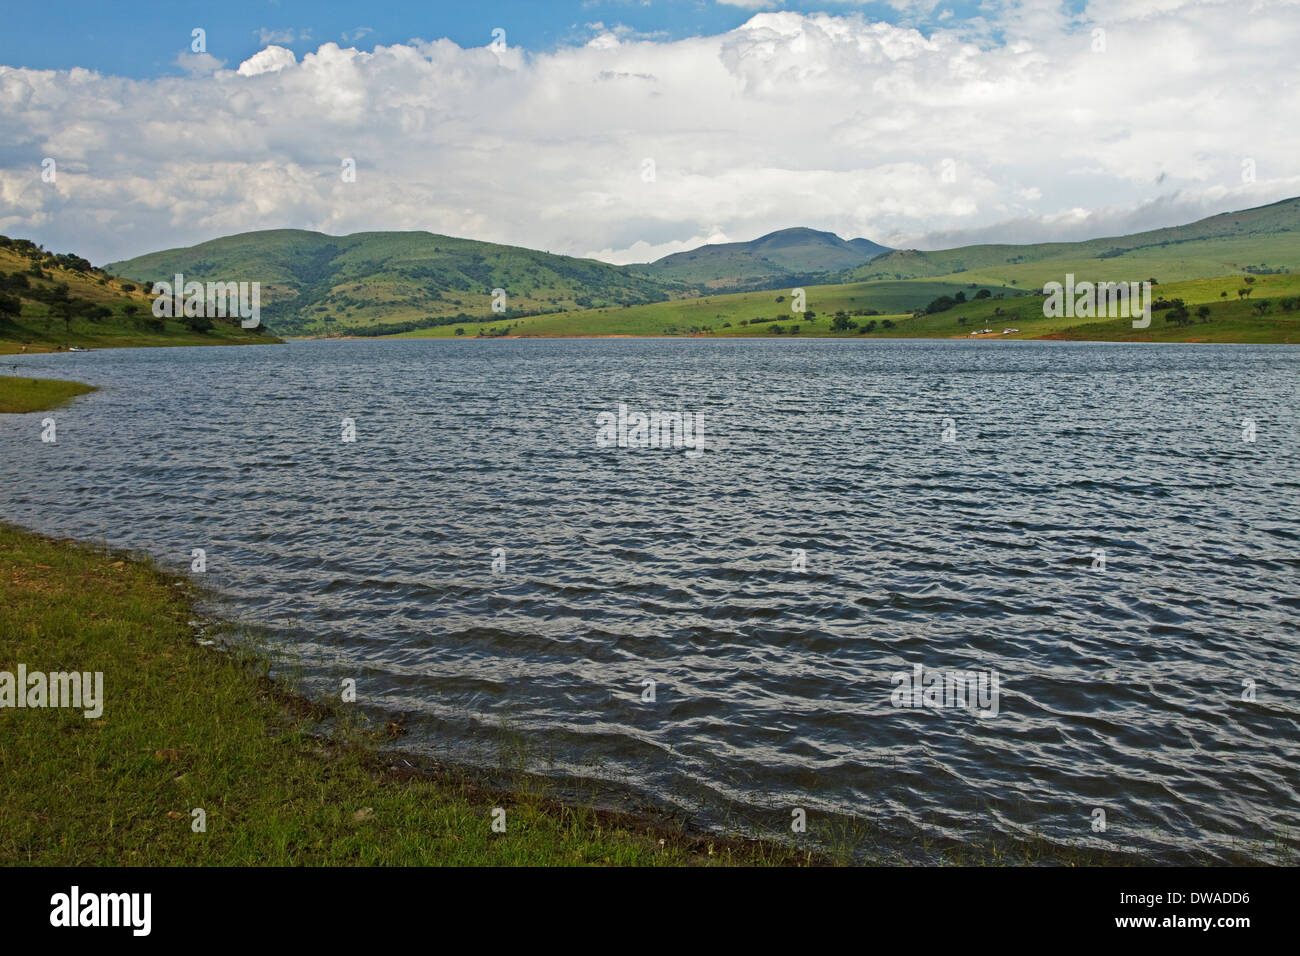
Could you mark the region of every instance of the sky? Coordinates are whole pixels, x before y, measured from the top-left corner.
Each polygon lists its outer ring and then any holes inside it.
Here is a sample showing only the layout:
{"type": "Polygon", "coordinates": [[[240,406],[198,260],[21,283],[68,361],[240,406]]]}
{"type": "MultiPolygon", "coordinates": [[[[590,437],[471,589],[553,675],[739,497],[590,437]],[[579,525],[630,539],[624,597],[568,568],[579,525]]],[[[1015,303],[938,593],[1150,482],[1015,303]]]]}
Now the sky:
{"type": "Polygon", "coordinates": [[[776,0],[478,0],[474,3],[123,2],[30,4],[7,11],[0,41],[0,232],[105,262],[245,231],[297,227],[335,234],[375,230],[421,230],[621,262],[647,261],[708,242],[747,240],[783,227],[808,226],[904,248],[940,248],[980,241],[1031,242],[1123,234],[1300,195],[1300,0],[918,0],[787,2],[776,0]]]}

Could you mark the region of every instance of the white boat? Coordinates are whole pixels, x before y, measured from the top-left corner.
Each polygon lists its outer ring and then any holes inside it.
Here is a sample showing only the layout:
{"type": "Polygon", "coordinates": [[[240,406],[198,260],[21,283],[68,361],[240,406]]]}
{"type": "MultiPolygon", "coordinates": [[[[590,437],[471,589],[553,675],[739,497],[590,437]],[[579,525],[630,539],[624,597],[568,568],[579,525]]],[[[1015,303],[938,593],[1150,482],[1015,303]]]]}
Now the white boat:
{"type": "Polygon", "coordinates": [[[81,347],[73,346],[68,349],[69,352],[87,352],[91,350],[81,347]]]}
{"type": "Polygon", "coordinates": [[[1007,334],[1016,333],[1020,331],[1018,328],[1005,328],[1002,333],[1003,335],[1007,334]]]}

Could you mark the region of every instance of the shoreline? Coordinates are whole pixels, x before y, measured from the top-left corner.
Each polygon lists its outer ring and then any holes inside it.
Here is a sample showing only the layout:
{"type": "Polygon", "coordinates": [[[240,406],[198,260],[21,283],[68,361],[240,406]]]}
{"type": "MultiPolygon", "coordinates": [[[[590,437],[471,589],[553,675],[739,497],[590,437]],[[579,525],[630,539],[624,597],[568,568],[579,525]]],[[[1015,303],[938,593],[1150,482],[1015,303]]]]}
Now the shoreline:
{"type": "Polygon", "coordinates": [[[110,859],[147,865],[175,863],[173,854],[183,852],[182,865],[480,865],[1002,865],[1142,865],[1140,855],[989,835],[968,841],[890,836],[864,823],[824,817],[822,839],[811,816],[807,840],[780,838],[780,816],[767,836],[730,823],[712,829],[630,787],[593,777],[551,777],[502,762],[500,768],[455,764],[395,746],[404,718],[388,721],[336,701],[309,698],[272,673],[272,659],[252,645],[240,626],[197,610],[214,595],[188,577],[164,570],[150,557],[70,539],[58,539],[0,522],[0,671],[25,663],[29,669],[85,668],[87,644],[103,655],[105,648],[85,632],[115,625],[105,661],[107,706],[92,729],[79,713],[0,710],[0,731],[12,737],[16,713],[54,724],[28,737],[29,754],[17,740],[10,766],[26,761],[48,768],[51,778],[30,788],[31,775],[10,773],[11,785],[0,786],[0,859],[48,865],[103,865],[101,853],[53,838],[79,825],[58,813],[61,805],[92,829],[99,807],[128,834],[140,827],[169,839],[159,845],[116,843],[110,859]],[[160,794],[178,799],[177,785],[196,777],[208,780],[241,779],[241,795],[205,794],[210,830],[215,830],[214,803],[246,822],[233,835],[235,846],[188,840],[190,819],[177,802],[148,807],[160,794]],[[52,752],[108,725],[125,706],[139,723],[123,730],[135,745],[88,769],[52,752]],[[355,832],[372,819],[426,817],[436,807],[445,817],[448,803],[458,824],[445,834],[441,852],[380,827],[358,845],[355,832]],[[102,779],[105,772],[115,778],[143,772],[148,784],[136,797],[146,821],[113,806],[102,779]],[[527,821],[518,847],[488,829],[493,806],[527,821]],[[311,849],[289,852],[279,831],[314,832],[328,831],[311,849]],[[135,632],[160,628],[163,636],[141,661],[135,632]],[[180,675],[196,671],[221,679],[221,691],[191,686],[180,675]],[[122,603],[137,610],[124,633],[116,627],[122,603]],[[36,832],[24,835],[23,815],[45,818],[36,832]],[[122,673],[142,676],[122,701],[122,673]],[[35,577],[38,603],[23,602],[24,588],[35,577]],[[201,724],[215,716],[222,735],[205,735],[201,724]],[[34,641],[31,648],[10,646],[24,633],[34,641]],[[73,593],[85,613],[67,612],[73,593]],[[259,741],[279,744],[266,754],[259,741]]]}
{"type": "Polygon", "coordinates": [[[195,608],[203,589],[145,557],[49,537],[0,521],[0,670],[98,670],[106,675],[102,717],[91,721],[75,710],[0,708],[0,732],[7,736],[6,780],[0,783],[0,859],[39,865],[437,865],[818,865],[830,862],[820,851],[741,835],[708,833],[666,814],[615,810],[561,799],[549,779],[505,767],[499,775],[436,763],[380,744],[398,734],[339,703],[311,700],[269,675],[270,661],[238,639],[218,643],[202,636],[195,608]],[[206,832],[191,830],[194,805],[205,809],[206,832]],[[493,808],[505,810],[506,832],[492,831],[493,808]],[[192,684],[196,672],[221,688],[192,684]],[[436,849],[426,835],[441,830],[436,849]]]}

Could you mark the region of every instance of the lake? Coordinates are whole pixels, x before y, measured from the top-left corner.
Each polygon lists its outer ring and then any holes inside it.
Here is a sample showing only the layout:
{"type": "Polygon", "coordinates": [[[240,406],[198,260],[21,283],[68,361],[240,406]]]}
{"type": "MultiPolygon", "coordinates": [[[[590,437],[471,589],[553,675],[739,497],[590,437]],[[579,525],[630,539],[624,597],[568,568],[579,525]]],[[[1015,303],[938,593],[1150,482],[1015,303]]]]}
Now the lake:
{"type": "Polygon", "coordinates": [[[1147,862],[1277,860],[1300,849],[1300,349],[1262,346],[936,341],[611,339],[303,342],[280,347],[178,348],[8,357],[20,375],[77,378],[102,389],[54,413],[0,417],[0,518],[37,530],[142,550],[186,573],[198,548],[225,613],[293,652],[308,690],[337,697],[343,680],[356,680],[358,704],[374,715],[409,714],[400,748],[443,761],[494,767],[509,758],[555,778],[587,777],[710,826],[788,832],[794,810],[805,810],[810,834],[860,826],[902,858],[928,860],[933,843],[994,839],[1135,853],[1147,862]],[[703,442],[639,447],[636,415],[689,414],[703,442]],[[600,415],[620,422],[626,448],[600,434],[600,415]],[[41,419],[54,416],[58,442],[41,442],[41,419]]]}

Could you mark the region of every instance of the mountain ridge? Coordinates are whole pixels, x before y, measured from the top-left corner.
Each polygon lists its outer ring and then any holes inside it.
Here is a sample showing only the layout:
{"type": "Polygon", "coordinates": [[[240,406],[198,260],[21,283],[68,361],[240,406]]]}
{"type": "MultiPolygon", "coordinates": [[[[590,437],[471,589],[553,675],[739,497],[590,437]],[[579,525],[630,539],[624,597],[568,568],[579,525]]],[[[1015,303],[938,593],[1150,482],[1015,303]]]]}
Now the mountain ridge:
{"type": "MultiPolygon", "coordinates": [[[[558,313],[635,307],[681,299],[828,284],[943,279],[949,284],[1031,288],[1073,269],[1095,278],[1190,277],[1300,269],[1300,196],[1209,217],[1188,224],[1082,241],[1023,244],[979,244],[932,251],[892,249],[862,238],[848,239],[804,226],[778,230],[745,242],[707,244],[646,263],[623,265],[419,231],[365,231],[338,237],[315,231],[286,229],[247,232],[111,263],[105,269],[138,282],[171,280],[176,271],[198,281],[245,279],[262,281],[264,320],[277,330],[298,335],[384,334],[481,321],[500,323],[499,334],[508,334],[525,317],[558,313]]],[[[894,307],[898,295],[893,292],[870,307],[894,307]]]]}

